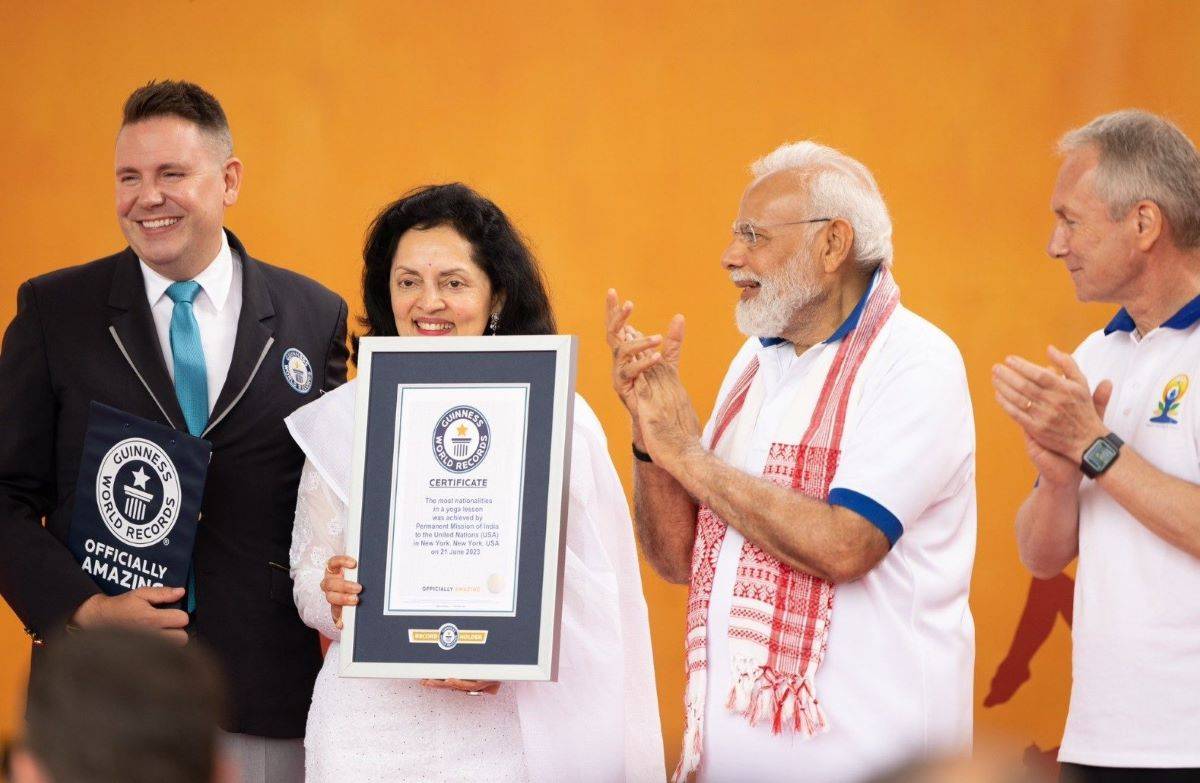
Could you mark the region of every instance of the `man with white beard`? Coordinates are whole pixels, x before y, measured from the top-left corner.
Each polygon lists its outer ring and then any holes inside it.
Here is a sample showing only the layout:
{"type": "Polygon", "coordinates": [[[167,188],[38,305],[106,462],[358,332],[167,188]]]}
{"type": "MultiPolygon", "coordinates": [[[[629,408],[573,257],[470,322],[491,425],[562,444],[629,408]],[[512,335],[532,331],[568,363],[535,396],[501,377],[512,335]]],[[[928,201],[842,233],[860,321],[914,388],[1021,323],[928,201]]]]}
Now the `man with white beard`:
{"type": "Polygon", "coordinates": [[[696,773],[705,781],[860,781],[912,757],[967,750],[972,726],[973,625],[967,601],[976,525],[973,417],[962,358],[950,338],[902,306],[892,273],[891,220],[873,177],[862,164],[828,147],[803,141],[781,147],[754,164],[722,263],[741,292],[736,324],[749,338],[730,365],[708,425],[702,430],[679,376],[685,320],[677,314],[663,335],[644,336],[628,323],[633,305],[609,291],[607,330],[614,358],[613,384],[632,417],[635,464],[635,523],[644,554],[659,574],[671,582],[688,583],[686,727],[677,781],[696,773]]]}

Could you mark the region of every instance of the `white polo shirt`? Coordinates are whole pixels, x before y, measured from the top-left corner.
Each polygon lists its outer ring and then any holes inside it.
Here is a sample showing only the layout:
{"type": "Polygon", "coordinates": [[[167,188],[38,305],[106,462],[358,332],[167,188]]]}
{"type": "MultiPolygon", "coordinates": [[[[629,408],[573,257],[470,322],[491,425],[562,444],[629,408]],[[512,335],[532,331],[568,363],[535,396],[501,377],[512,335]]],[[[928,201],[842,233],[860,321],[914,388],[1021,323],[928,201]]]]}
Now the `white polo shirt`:
{"type": "MultiPolygon", "coordinates": [[[[973,417],[963,362],[954,343],[934,326],[899,305],[862,365],[850,400],[840,462],[831,487],[830,502],[853,509],[881,529],[894,544],[889,554],[864,578],[836,586],[827,654],[816,676],[816,694],[829,720],[829,731],[808,740],[789,734],[773,735],[769,722],[754,727],[724,706],[732,684],[728,640],[730,604],[743,537],[730,526],[719,553],[708,619],[708,688],[700,779],[711,782],[802,780],[836,783],[859,781],[916,755],[968,749],[971,741],[974,632],[967,598],[975,548],[976,514],[973,417]]],[[[739,415],[757,417],[746,451],[732,458],[736,467],[759,477],[783,416],[794,415],[796,395],[808,394],[814,401],[843,335],[856,324],[863,303],[831,338],[797,356],[792,344],[749,339],[733,361],[718,397],[718,407],[753,356],[760,358],[759,383],[766,384],[759,410],[743,409],[739,415]]],[[[714,422],[710,419],[704,437],[710,443],[714,422]]]]}
{"type": "MultiPolygon", "coordinates": [[[[1094,481],[1084,478],[1080,490],[1079,550],[1073,612],[1073,682],[1069,712],[1059,757],[1062,761],[1110,767],[1200,767],[1200,560],[1169,544],[1138,522],[1094,481]]],[[[1200,303],[1199,296],[1162,325],[1139,338],[1131,317],[1122,309],[1104,330],[1089,335],[1073,355],[1093,388],[1106,378],[1115,388],[1103,421],[1133,450],[1161,471],[1192,483],[1200,483],[1200,391],[1183,386],[1200,382],[1200,303]],[[1184,390],[1167,401],[1172,389],[1184,390]]]]}

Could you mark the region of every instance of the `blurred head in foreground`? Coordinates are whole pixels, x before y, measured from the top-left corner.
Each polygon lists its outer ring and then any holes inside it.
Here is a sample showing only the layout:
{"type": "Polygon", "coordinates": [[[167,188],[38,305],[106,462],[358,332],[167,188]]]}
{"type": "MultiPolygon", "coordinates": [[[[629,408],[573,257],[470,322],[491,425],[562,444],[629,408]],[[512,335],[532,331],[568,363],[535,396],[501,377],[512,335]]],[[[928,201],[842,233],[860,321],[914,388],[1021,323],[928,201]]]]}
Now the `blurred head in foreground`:
{"type": "Polygon", "coordinates": [[[98,781],[200,783],[226,779],[218,760],[218,723],[224,705],[224,685],[210,656],[193,646],[180,647],[160,638],[133,630],[107,628],[61,636],[47,645],[45,654],[30,682],[23,741],[12,753],[9,772],[13,783],[77,783],[98,781]]]}
{"type": "Polygon", "coordinates": [[[1011,748],[1005,751],[996,746],[982,749],[977,748],[972,757],[949,757],[938,759],[914,761],[904,765],[887,774],[871,779],[870,783],[1051,783],[1054,779],[1047,768],[1028,757],[1022,758],[1012,753],[1011,748]]]}

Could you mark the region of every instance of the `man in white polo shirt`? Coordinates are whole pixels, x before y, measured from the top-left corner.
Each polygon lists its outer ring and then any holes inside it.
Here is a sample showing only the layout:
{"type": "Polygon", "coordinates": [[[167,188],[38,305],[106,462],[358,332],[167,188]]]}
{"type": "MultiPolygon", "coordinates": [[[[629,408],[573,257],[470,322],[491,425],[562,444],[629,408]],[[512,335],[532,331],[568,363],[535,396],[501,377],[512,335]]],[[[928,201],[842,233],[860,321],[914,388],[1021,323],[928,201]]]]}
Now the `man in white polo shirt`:
{"type": "Polygon", "coordinates": [[[1024,430],[1029,457],[1039,472],[1039,482],[1018,513],[1016,527],[1021,559],[1037,578],[1053,577],[1078,556],[1073,625],[1073,688],[1060,756],[1066,781],[1167,781],[1200,779],[1200,420],[1189,386],[1200,372],[1200,158],[1191,142],[1171,123],[1141,111],[1124,111],[1104,116],[1064,136],[1059,146],[1064,158],[1052,198],[1056,222],[1047,252],[1066,265],[1081,301],[1113,302],[1122,308],[1104,329],[1091,334],[1071,357],[1050,347],[1051,370],[1013,356],[992,370],[998,402],[1024,430]]]}
{"type": "Polygon", "coordinates": [[[862,164],[826,146],[803,142],[783,146],[754,164],[722,263],[741,292],[736,323],[749,338],[730,365],[712,417],[702,433],[678,373],[684,319],[677,315],[664,334],[644,337],[627,323],[633,307],[609,291],[608,339],[614,353],[614,385],[633,417],[636,524],[644,554],[664,579],[690,585],[687,640],[687,720],[678,780],[697,772],[704,781],[808,780],[835,783],[861,780],[914,756],[966,749],[970,744],[973,628],[967,597],[975,543],[974,431],[963,361],[949,337],[902,306],[892,273],[891,221],[874,179],[862,164]]]}

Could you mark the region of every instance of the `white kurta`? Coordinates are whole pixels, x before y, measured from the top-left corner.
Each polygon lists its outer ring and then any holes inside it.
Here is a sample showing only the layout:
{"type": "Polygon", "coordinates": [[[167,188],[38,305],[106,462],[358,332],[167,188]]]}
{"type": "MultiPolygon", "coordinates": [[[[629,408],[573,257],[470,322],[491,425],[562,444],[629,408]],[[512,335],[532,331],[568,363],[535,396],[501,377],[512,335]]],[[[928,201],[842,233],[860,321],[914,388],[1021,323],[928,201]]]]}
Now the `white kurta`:
{"type": "Polygon", "coordinates": [[[558,683],[504,683],[497,696],[477,696],[422,687],[418,681],[339,677],[340,636],[319,586],[329,556],[343,553],[350,480],[356,382],[350,382],[287,418],[288,427],[308,458],[301,481],[291,553],[294,596],[302,619],[333,641],[315,687],[305,740],[307,781],[544,781],[662,781],[665,773],[647,615],[628,509],[598,420],[581,396],[575,401],[559,675],[558,683]]]}
{"type": "MultiPolygon", "coordinates": [[[[706,783],[809,780],[824,783],[854,783],[885,771],[912,757],[965,752],[971,743],[974,636],[968,594],[975,544],[976,513],[973,421],[965,371],[959,352],[947,335],[900,305],[883,329],[863,364],[851,396],[838,466],[831,485],[830,504],[847,506],[895,539],[891,551],[865,577],[836,586],[826,657],[816,675],[816,694],[829,721],[830,730],[813,738],[772,733],[770,722],[755,726],[726,708],[726,696],[733,687],[729,638],[731,602],[743,536],[730,527],[719,551],[708,618],[708,690],[700,780],[706,783]]],[[[726,434],[730,463],[751,475],[761,475],[772,442],[797,443],[806,429],[839,343],[819,343],[798,356],[789,343],[765,347],[751,338],[734,359],[717,399],[721,402],[753,357],[761,362],[754,384],[734,425],[726,434]]],[[[711,443],[715,421],[709,420],[703,442],[711,443]]]]}

